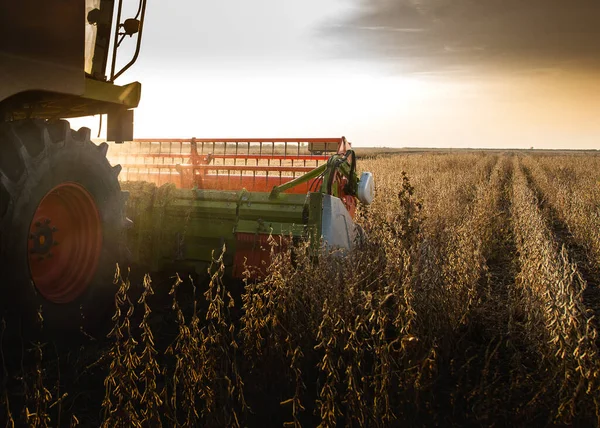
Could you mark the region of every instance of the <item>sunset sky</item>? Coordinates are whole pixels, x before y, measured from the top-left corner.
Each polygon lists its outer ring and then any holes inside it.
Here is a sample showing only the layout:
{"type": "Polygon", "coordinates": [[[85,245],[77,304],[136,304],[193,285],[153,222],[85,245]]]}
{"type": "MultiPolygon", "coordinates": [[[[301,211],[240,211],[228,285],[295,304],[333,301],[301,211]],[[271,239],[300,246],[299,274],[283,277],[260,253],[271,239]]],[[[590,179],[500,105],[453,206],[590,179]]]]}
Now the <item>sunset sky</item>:
{"type": "MultiPolygon", "coordinates": [[[[180,0],[176,2],[149,1],[142,50],[138,62],[116,82],[122,84],[135,80],[142,82],[142,101],[136,112],[136,137],[327,137],[344,135],[357,146],[419,147],[473,147],[600,148],[600,3],[596,0],[334,0],[232,0],[206,1],[180,0]]],[[[98,118],[72,121],[74,126],[89,126],[97,133],[98,118]]]]}

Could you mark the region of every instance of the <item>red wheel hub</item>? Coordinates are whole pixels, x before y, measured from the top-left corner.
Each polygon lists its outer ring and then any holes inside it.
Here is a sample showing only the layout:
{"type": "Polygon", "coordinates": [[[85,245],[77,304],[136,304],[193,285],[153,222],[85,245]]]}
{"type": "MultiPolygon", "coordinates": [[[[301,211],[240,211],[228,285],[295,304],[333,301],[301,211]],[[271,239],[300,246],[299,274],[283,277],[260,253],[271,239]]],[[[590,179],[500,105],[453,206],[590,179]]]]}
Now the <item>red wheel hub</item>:
{"type": "Polygon", "coordinates": [[[85,291],[93,277],[98,266],[102,245],[102,228],[99,213],[95,202],[89,192],[78,183],[66,182],[55,187],[44,196],[35,213],[30,228],[28,247],[29,254],[28,258],[31,277],[38,291],[48,300],[55,303],[71,303],[85,291]]]}

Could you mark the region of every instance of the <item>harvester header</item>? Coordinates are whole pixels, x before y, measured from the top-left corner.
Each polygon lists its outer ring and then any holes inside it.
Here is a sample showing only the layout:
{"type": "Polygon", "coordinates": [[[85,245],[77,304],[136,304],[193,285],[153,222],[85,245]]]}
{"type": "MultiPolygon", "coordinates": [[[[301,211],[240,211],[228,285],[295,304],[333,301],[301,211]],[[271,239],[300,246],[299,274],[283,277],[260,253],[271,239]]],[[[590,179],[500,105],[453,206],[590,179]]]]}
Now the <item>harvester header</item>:
{"type": "Polygon", "coordinates": [[[162,269],[167,264],[188,265],[201,272],[211,260],[212,252],[226,244],[229,262],[234,276],[240,277],[246,266],[259,268],[269,262],[268,237],[277,235],[294,240],[309,239],[316,245],[322,237],[328,247],[352,248],[358,230],[353,221],[358,200],[369,204],[373,196],[373,180],[370,173],[364,173],[359,180],[356,171],[356,158],[349,142],[342,138],[174,139],[138,139],[128,145],[112,145],[109,156],[111,161],[122,165],[121,180],[123,188],[130,190],[129,213],[135,225],[129,237],[130,248],[137,262],[150,265],[152,269],[162,269]]]}

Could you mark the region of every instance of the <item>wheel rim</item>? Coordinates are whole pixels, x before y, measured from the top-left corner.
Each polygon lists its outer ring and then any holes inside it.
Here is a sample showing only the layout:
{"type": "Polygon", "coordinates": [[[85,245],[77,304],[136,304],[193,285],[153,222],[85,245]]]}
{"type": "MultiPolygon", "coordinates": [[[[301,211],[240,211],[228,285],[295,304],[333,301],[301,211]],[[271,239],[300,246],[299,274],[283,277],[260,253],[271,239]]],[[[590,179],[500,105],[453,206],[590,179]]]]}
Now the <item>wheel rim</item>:
{"type": "Polygon", "coordinates": [[[97,269],[102,246],[102,228],[99,214],[95,201],[87,190],[77,183],[67,182],[55,187],[46,194],[38,206],[31,223],[28,240],[29,262],[30,273],[34,284],[42,296],[53,303],[69,303],[81,295],[88,287],[97,269]]]}

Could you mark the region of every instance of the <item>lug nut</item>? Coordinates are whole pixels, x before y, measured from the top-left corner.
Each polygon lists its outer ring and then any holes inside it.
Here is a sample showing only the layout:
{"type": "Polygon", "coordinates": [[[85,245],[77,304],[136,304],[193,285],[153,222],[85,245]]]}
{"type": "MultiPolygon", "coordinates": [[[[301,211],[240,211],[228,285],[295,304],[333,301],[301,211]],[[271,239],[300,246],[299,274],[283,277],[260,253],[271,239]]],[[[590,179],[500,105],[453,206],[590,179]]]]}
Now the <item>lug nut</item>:
{"type": "Polygon", "coordinates": [[[57,232],[58,230],[54,225],[51,230],[53,231],[51,232],[57,232]]]}
{"type": "Polygon", "coordinates": [[[45,222],[46,225],[50,224],[51,220],[50,219],[46,219],[45,222]]]}

